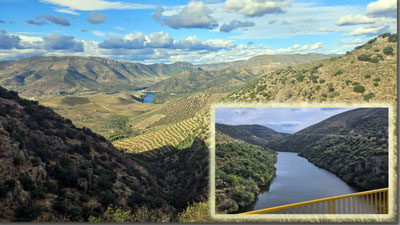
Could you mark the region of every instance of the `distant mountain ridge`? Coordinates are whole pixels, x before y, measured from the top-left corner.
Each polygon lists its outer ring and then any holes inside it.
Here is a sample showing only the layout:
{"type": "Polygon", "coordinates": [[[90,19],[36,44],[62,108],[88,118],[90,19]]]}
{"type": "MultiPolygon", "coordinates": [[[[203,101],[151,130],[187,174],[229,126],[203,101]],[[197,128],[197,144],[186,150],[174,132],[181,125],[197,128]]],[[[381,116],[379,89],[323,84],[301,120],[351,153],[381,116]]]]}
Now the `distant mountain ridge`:
{"type": "Polygon", "coordinates": [[[270,128],[260,125],[230,125],[215,123],[216,130],[235,139],[242,140],[248,143],[261,146],[265,146],[268,142],[285,137],[288,134],[278,132],[270,128]]]}
{"type": "Polygon", "coordinates": [[[283,54],[281,55],[264,55],[258,56],[245,60],[231,62],[199,65],[200,70],[185,71],[177,75],[161,81],[151,86],[146,90],[159,93],[164,96],[184,94],[202,91],[202,92],[225,93],[231,92],[244,85],[251,80],[266,73],[289,66],[296,65],[329,58],[336,56],[337,55],[311,54],[283,54]]]}
{"type": "Polygon", "coordinates": [[[214,70],[230,68],[239,67],[249,67],[270,65],[277,64],[283,64],[287,66],[301,64],[306,63],[317,60],[325,59],[340,56],[337,54],[329,54],[311,53],[306,54],[287,54],[265,55],[261,55],[252,57],[246,60],[240,60],[228,62],[214,63],[200,64],[199,66],[204,70],[214,70]]]}
{"type": "Polygon", "coordinates": [[[82,91],[93,90],[106,90],[131,89],[146,87],[170,76],[178,74],[183,71],[199,70],[199,67],[187,62],[179,62],[168,64],[154,64],[148,65],[139,63],[121,62],[109,59],[94,57],[79,57],[73,56],[53,57],[55,56],[47,57],[37,56],[20,60],[0,62],[0,85],[9,89],[17,91],[24,96],[39,96],[53,94],[73,93],[82,91]]]}

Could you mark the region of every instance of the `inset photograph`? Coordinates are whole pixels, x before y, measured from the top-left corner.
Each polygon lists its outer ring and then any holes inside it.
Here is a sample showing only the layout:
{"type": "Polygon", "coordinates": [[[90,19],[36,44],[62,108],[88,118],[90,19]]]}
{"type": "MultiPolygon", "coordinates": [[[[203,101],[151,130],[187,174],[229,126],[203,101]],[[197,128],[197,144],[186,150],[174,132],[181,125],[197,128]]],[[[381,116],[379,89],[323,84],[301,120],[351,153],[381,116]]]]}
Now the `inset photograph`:
{"type": "Polygon", "coordinates": [[[389,162],[388,121],[389,109],[384,107],[367,108],[250,108],[216,107],[215,112],[215,214],[388,214],[389,210],[388,196],[389,178],[388,168],[389,162]]]}

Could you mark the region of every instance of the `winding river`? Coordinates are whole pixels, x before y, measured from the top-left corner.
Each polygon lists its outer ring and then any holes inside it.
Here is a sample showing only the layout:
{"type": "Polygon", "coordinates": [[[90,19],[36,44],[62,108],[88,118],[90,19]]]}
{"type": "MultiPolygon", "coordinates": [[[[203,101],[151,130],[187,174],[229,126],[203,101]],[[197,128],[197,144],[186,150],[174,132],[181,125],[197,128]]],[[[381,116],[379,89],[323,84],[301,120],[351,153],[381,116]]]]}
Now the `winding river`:
{"type": "Polygon", "coordinates": [[[318,167],[311,163],[305,158],[298,156],[297,153],[287,152],[278,152],[278,160],[275,166],[277,168],[276,172],[276,176],[271,183],[268,190],[264,190],[264,192],[260,193],[256,202],[248,207],[240,209],[241,212],[267,208],[277,206],[321,198],[358,192],[356,189],[350,186],[334,174],[324,169],[318,167]]]}

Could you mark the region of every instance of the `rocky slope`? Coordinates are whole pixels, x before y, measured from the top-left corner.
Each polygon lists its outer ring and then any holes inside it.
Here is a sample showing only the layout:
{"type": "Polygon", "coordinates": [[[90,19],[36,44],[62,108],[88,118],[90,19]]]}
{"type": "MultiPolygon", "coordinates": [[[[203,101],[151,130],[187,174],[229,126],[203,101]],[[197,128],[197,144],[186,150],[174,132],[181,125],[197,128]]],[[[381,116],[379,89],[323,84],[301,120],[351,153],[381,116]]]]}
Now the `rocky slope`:
{"type": "Polygon", "coordinates": [[[49,109],[34,102],[19,98],[16,92],[6,90],[0,87],[0,204],[0,222],[19,221],[87,221],[90,216],[100,216],[110,204],[119,205],[130,210],[137,215],[137,221],[147,221],[151,218],[163,218],[167,221],[172,220],[177,211],[207,192],[205,179],[207,179],[207,161],[208,153],[203,141],[195,141],[192,147],[180,150],[180,154],[171,153],[175,159],[169,162],[164,169],[159,169],[157,173],[148,169],[149,163],[165,162],[154,152],[149,152],[147,156],[147,162],[142,161],[139,156],[125,154],[119,151],[101,136],[93,133],[87,128],[77,128],[67,119],[63,118],[49,109]],[[179,202],[174,202],[175,196],[169,196],[170,190],[179,190],[182,195],[179,202]],[[181,174],[184,170],[180,167],[185,166],[185,172],[192,172],[191,179],[185,179],[187,174],[181,174]],[[186,165],[181,163],[192,161],[189,157],[198,157],[191,163],[186,165]],[[180,179],[169,182],[168,177],[172,179],[180,179]],[[194,189],[198,185],[199,189],[194,189]]]}
{"type": "Polygon", "coordinates": [[[388,187],[388,108],[360,108],[341,113],[286,137],[280,140],[276,140],[268,145],[276,151],[286,151],[297,152],[314,164],[333,172],[347,182],[363,190],[368,190],[388,187]]]}

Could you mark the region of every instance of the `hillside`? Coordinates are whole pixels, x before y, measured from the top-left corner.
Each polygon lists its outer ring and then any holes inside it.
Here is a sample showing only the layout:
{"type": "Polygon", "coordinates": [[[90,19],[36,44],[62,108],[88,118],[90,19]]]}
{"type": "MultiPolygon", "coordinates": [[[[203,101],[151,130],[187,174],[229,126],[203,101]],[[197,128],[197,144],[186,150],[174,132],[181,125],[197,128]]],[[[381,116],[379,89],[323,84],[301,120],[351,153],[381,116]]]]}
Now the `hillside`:
{"type": "Polygon", "coordinates": [[[210,64],[200,65],[201,71],[185,71],[180,74],[161,81],[153,85],[149,86],[148,91],[155,92],[158,94],[155,100],[162,103],[164,99],[178,95],[199,92],[224,93],[231,92],[242,86],[252,79],[264,74],[290,65],[294,65],[332,57],[334,55],[312,54],[307,54],[303,55],[298,54],[294,55],[273,55],[257,56],[244,61],[223,63],[219,64],[210,64]],[[210,68],[215,67],[216,69],[210,68]]]}
{"type": "Polygon", "coordinates": [[[279,133],[270,128],[264,126],[258,125],[232,125],[220,124],[216,123],[215,126],[217,131],[221,132],[235,139],[242,140],[248,143],[260,146],[265,146],[268,142],[284,137],[286,134],[279,133]]]}
{"type": "Polygon", "coordinates": [[[297,132],[282,139],[270,143],[269,147],[277,151],[286,151],[297,152],[317,166],[324,168],[334,173],[350,184],[364,190],[383,188],[388,186],[388,108],[360,108],[341,113],[297,132]]]}
{"type": "Polygon", "coordinates": [[[3,87],[17,91],[23,96],[34,97],[42,97],[47,95],[70,94],[80,92],[93,90],[98,91],[128,89],[132,90],[136,88],[146,87],[168,77],[187,70],[198,70],[199,68],[189,63],[180,62],[169,64],[157,64],[147,65],[138,63],[120,62],[108,59],[93,57],[74,57],[70,56],[58,57],[38,57],[40,56],[13,61],[0,62],[0,83],[3,87]]]}
{"type": "Polygon", "coordinates": [[[172,221],[176,219],[176,214],[194,200],[202,200],[207,193],[208,152],[203,141],[196,139],[190,147],[179,150],[171,147],[169,151],[154,150],[146,152],[145,156],[125,154],[116,149],[110,142],[86,128],[76,128],[70,121],[53,112],[50,108],[44,107],[35,102],[19,98],[16,92],[6,90],[0,87],[0,141],[3,145],[0,149],[0,160],[1,164],[0,177],[0,221],[87,221],[90,216],[97,217],[102,215],[110,204],[119,206],[130,211],[134,216],[134,221],[144,222],[149,221],[172,221]],[[176,189],[180,195],[179,202],[174,194],[176,189]]]}
{"type": "Polygon", "coordinates": [[[342,56],[301,65],[292,66],[272,72],[252,80],[247,84],[227,97],[226,101],[244,102],[242,101],[251,102],[255,101],[264,102],[272,101],[279,102],[371,102],[390,102],[395,104],[395,99],[397,88],[397,45],[396,38],[389,38],[397,35],[383,34],[373,39],[342,56]]]}
{"type": "MultiPolygon", "coordinates": [[[[215,179],[216,189],[215,193],[216,201],[216,209],[217,213],[230,213],[238,211],[240,207],[244,207],[254,202],[262,187],[268,186],[275,174],[275,169],[274,165],[277,160],[277,154],[273,150],[233,140],[230,142],[225,136],[224,141],[228,140],[228,143],[216,143],[215,152],[215,179]]],[[[217,140],[222,138],[218,137],[217,140]]]]}

